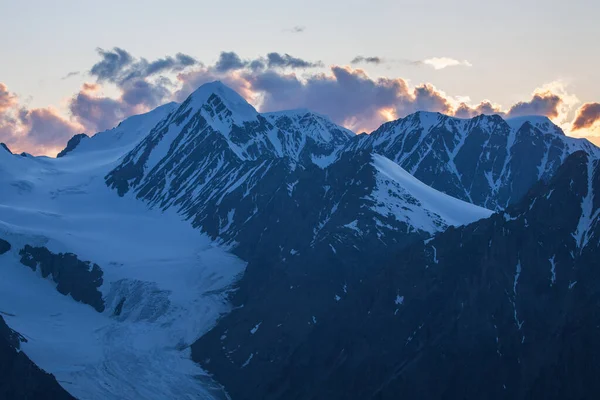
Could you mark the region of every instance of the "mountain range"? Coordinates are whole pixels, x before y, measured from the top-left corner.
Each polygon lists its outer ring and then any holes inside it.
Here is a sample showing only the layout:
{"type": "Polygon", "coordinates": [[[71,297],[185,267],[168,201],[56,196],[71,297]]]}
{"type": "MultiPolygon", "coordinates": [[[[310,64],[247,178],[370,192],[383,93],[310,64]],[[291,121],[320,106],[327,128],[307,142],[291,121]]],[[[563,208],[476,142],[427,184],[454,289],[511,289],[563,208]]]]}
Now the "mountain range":
{"type": "Polygon", "coordinates": [[[523,117],[506,120],[495,114],[462,119],[422,111],[385,124],[370,134],[356,134],[307,109],[260,114],[238,94],[218,81],[201,86],[182,103],[168,103],[146,114],[130,117],[114,128],[91,136],[77,134],[56,158],[12,154],[6,145],[0,151],[0,331],[1,377],[0,394],[45,399],[38,388],[57,398],[104,399],[223,398],[243,399],[406,398],[592,398],[597,391],[596,376],[598,279],[595,268],[599,244],[600,186],[600,150],[586,140],[570,138],[545,117],[523,117]]]}

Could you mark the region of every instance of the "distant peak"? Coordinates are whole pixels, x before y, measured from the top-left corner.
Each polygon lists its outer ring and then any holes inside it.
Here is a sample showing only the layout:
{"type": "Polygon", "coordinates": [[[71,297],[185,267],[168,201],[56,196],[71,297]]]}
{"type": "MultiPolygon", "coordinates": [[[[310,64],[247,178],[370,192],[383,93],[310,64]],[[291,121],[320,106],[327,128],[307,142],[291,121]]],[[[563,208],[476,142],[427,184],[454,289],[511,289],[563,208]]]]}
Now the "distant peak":
{"type": "Polygon", "coordinates": [[[552,122],[548,117],[544,116],[537,116],[524,116],[509,118],[506,119],[506,121],[511,128],[516,131],[520,130],[524,125],[528,124],[538,129],[546,134],[555,134],[563,136],[565,135],[561,128],[552,122]]]}
{"type": "Polygon", "coordinates": [[[0,142],[0,148],[2,148],[8,152],[8,153],[13,154],[11,150],[9,148],[5,143],[0,142]]]}
{"type": "Polygon", "coordinates": [[[215,95],[219,96],[223,100],[229,102],[249,105],[245,99],[235,91],[222,83],[221,81],[213,81],[215,82],[206,83],[200,86],[197,90],[193,92],[191,96],[194,101],[203,103],[207,101],[210,96],[215,95]]]}
{"type": "Polygon", "coordinates": [[[279,111],[275,111],[263,113],[263,115],[268,116],[286,116],[312,114],[312,112],[306,108],[299,108],[297,109],[283,110],[279,111]]]}
{"type": "Polygon", "coordinates": [[[537,115],[526,115],[528,116],[524,116],[512,117],[506,118],[506,122],[507,121],[518,123],[530,122],[531,123],[552,123],[552,122],[547,116],[537,115]]]}
{"type": "Polygon", "coordinates": [[[262,115],[268,118],[273,118],[288,117],[292,118],[297,117],[303,117],[307,116],[318,117],[333,123],[329,117],[325,115],[312,111],[306,108],[299,108],[297,109],[285,110],[263,113],[262,115]]]}

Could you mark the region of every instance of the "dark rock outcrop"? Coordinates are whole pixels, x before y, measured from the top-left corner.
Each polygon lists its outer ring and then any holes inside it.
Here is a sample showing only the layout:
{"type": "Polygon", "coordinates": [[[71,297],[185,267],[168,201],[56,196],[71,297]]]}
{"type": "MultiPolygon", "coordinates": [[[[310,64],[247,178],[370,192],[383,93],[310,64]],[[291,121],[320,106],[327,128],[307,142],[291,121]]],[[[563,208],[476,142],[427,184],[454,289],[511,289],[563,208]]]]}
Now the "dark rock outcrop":
{"type": "Polygon", "coordinates": [[[63,157],[72,151],[79,145],[82,140],[90,138],[84,133],[80,133],[82,134],[77,134],[72,137],[68,142],[66,146],[63,150],[58,153],[56,157],[59,158],[63,157]]]}
{"type": "Polygon", "coordinates": [[[45,372],[36,366],[20,349],[20,343],[27,341],[22,336],[8,327],[0,314],[0,399],[15,400],[19,399],[42,400],[63,400],[74,399],[71,395],[66,392],[57,382],[54,376],[45,372]]]}
{"type": "Polygon", "coordinates": [[[8,152],[8,153],[13,154],[11,150],[9,148],[5,143],[0,143],[0,148],[1,148],[8,152]]]}
{"type": "Polygon", "coordinates": [[[34,247],[27,245],[19,252],[22,264],[29,267],[34,271],[39,267],[44,278],[52,274],[53,281],[57,283],[57,291],[64,295],[71,295],[74,300],[90,305],[99,312],[104,311],[105,306],[102,294],[98,289],[103,284],[103,270],[96,264],[79,260],[75,254],[69,253],[62,253],[54,254],[44,247],[34,247]]]}
{"type": "Polygon", "coordinates": [[[7,241],[0,238],[0,255],[4,254],[9,251],[10,251],[12,247],[10,243],[7,241]]]}

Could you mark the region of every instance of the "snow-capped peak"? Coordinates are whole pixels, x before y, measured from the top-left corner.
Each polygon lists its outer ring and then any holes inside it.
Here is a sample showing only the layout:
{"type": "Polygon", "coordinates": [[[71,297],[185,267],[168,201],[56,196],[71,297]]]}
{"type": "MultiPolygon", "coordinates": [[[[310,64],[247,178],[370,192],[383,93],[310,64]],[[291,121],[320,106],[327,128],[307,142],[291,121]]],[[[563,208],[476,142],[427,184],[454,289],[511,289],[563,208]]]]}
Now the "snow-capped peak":
{"type": "Polygon", "coordinates": [[[0,142],[0,148],[2,148],[7,152],[11,154],[12,154],[12,152],[9,148],[5,143],[0,142]]]}
{"type": "Polygon", "coordinates": [[[507,124],[512,128],[515,132],[519,130],[527,123],[538,129],[545,134],[553,134],[558,135],[565,136],[564,132],[547,117],[545,116],[523,116],[519,117],[515,117],[506,119],[507,124]]]}
{"type": "MultiPolygon", "coordinates": [[[[204,84],[191,94],[189,98],[191,106],[196,109],[200,108],[208,103],[211,103],[211,99],[215,99],[215,96],[231,113],[231,117],[236,124],[244,125],[243,122],[256,120],[258,113],[255,108],[251,105],[241,96],[235,91],[225,85],[220,81],[216,81],[204,84]]],[[[220,108],[219,101],[217,101],[211,104],[216,108],[215,112],[219,112],[218,108],[220,108]]]]}
{"type": "Polygon", "coordinates": [[[332,122],[327,116],[316,113],[306,109],[294,109],[261,114],[268,120],[275,125],[281,128],[285,127],[286,129],[293,127],[303,132],[307,136],[320,143],[342,143],[355,136],[355,133],[347,129],[341,127],[332,122]]]}
{"type": "Polygon", "coordinates": [[[597,157],[600,153],[599,149],[587,142],[568,137],[545,116],[533,116],[505,119],[498,115],[482,115],[469,119],[461,119],[437,113],[419,112],[383,125],[369,136],[361,137],[357,147],[381,154],[394,161],[424,183],[452,196],[490,209],[499,210],[517,201],[525,195],[533,183],[551,176],[570,153],[582,149],[597,157]]]}

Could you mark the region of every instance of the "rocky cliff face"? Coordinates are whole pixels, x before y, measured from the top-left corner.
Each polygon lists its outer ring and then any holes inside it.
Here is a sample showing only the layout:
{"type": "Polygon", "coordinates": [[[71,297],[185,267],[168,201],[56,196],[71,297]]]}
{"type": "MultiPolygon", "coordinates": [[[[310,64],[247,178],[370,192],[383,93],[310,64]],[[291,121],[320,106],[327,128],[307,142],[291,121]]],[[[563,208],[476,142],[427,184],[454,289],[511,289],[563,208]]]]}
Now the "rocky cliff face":
{"type": "MultiPolygon", "coordinates": [[[[218,335],[206,335],[198,345],[196,355],[236,398],[363,398],[392,399],[401,393],[408,398],[543,398],[554,399],[571,398],[592,399],[600,389],[597,379],[600,348],[597,332],[600,316],[596,309],[600,299],[598,262],[600,234],[600,165],[582,152],[571,155],[548,184],[539,183],[523,200],[506,211],[464,227],[451,228],[431,239],[409,246],[387,261],[378,273],[350,289],[335,307],[319,317],[309,335],[284,353],[254,352],[246,366],[237,363],[235,345],[228,343],[228,325],[217,326],[223,347],[208,346],[218,335]],[[214,355],[220,352],[232,361],[222,361],[214,355]]],[[[263,321],[251,336],[257,342],[274,327],[263,321]]],[[[283,334],[279,340],[290,342],[283,334]]]]}
{"type": "Polygon", "coordinates": [[[59,158],[63,157],[72,151],[75,150],[82,140],[89,139],[89,138],[86,134],[82,133],[74,136],[68,141],[67,145],[63,150],[58,153],[56,157],[59,158]]]}
{"type": "Polygon", "coordinates": [[[530,188],[540,180],[548,180],[555,172],[569,154],[582,149],[595,157],[600,157],[599,149],[586,140],[567,137],[559,128],[544,117],[524,117],[505,120],[497,115],[483,115],[470,119],[459,119],[436,113],[418,112],[405,118],[384,124],[370,135],[362,135],[349,146],[350,150],[360,148],[377,152],[396,162],[424,183],[452,196],[489,209],[500,210],[521,200],[530,188]]]}
{"type": "Polygon", "coordinates": [[[20,343],[27,340],[22,336],[7,326],[2,316],[0,314],[0,399],[62,400],[74,399],[58,384],[53,376],[38,368],[24,353],[20,351],[20,343]]]}
{"type": "Polygon", "coordinates": [[[4,254],[9,251],[12,247],[10,243],[7,241],[0,238],[0,255],[4,254]]]}
{"type": "Polygon", "coordinates": [[[100,312],[104,311],[105,307],[102,295],[99,289],[103,282],[103,270],[96,264],[79,260],[75,254],[67,253],[54,254],[44,247],[34,247],[27,245],[18,252],[21,257],[21,263],[35,271],[39,268],[43,278],[51,277],[53,281],[57,283],[56,290],[64,295],[71,295],[74,300],[90,305],[100,312]]]}

